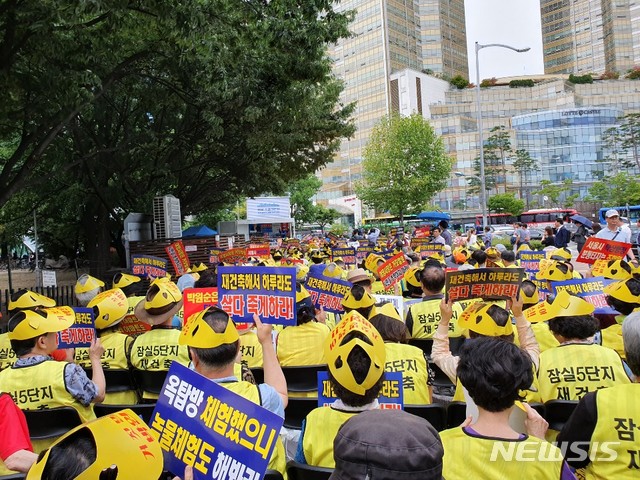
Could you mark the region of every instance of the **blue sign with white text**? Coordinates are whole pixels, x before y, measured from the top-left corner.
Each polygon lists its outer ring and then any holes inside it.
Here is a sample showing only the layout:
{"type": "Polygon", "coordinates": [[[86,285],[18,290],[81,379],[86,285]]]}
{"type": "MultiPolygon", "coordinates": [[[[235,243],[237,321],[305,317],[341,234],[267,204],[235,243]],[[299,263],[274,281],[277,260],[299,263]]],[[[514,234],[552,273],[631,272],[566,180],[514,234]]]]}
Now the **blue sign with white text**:
{"type": "Polygon", "coordinates": [[[603,277],[591,277],[593,278],[575,279],[565,281],[551,282],[554,295],[560,290],[566,290],[572,294],[582,298],[595,306],[594,314],[615,315],[619,313],[607,304],[606,300],[606,296],[603,292],[603,288],[617,280],[607,279],[603,277]]]}

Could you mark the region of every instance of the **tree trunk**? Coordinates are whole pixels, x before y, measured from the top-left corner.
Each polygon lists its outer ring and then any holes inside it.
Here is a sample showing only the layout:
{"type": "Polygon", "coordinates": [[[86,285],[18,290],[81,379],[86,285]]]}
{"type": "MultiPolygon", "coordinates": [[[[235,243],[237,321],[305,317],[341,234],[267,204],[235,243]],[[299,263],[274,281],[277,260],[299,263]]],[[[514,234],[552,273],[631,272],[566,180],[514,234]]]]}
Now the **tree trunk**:
{"type": "Polygon", "coordinates": [[[84,210],[82,221],[84,225],[86,234],[86,257],[89,262],[90,274],[98,278],[105,280],[105,276],[110,267],[110,250],[111,242],[109,226],[109,214],[102,204],[95,202],[93,208],[89,207],[84,210]]]}

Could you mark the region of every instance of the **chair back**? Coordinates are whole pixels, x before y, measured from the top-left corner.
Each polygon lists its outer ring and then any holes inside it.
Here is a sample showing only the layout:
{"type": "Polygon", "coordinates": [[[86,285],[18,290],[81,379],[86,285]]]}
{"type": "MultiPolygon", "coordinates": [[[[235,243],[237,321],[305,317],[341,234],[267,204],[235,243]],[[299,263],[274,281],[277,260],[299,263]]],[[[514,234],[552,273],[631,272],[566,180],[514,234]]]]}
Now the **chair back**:
{"type": "Polygon", "coordinates": [[[316,391],[318,386],[317,373],[320,371],[327,371],[327,365],[326,365],[296,366],[282,367],[282,370],[287,381],[287,388],[289,392],[309,392],[316,391]]]}
{"type": "Polygon", "coordinates": [[[147,404],[138,404],[122,405],[100,404],[93,405],[97,417],[101,417],[106,416],[124,409],[130,409],[140,417],[147,425],[151,424],[152,415],[156,405],[155,403],[151,403],[147,404]]]}
{"type": "Polygon", "coordinates": [[[531,407],[540,415],[544,418],[546,417],[546,409],[544,404],[537,402],[531,402],[533,403],[529,403],[530,407],[531,407]]]}
{"type": "Polygon", "coordinates": [[[26,478],[26,474],[22,473],[20,473],[16,474],[4,475],[0,476],[0,480],[23,480],[26,478]]]}
{"type": "Polygon", "coordinates": [[[287,473],[289,480],[328,480],[334,469],[320,467],[316,467],[292,461],[287,462],[287,473]]]}
{"type": "Polygon", "coordinates": [[[428,368],[433,370],[434,374],[433,387],[455,387],[454,383],[450,379],[435,363],[429,361],[428,368]]]}
{"type": "Polygon", "coordinates": [[[465,337],[461,336],[459,337],[449,337],[449,348],[452,355],[457,355],[461,347],[464,343],[466,339],[465,337]]]}
{"type": "Polygon", "coordinates": [[[23,410],[29,430],[31,440],[41,440],[58,437],[64,434],[83,423],[77,411],[71,407],[59,407],[59,408],[36,410],[23,410]]]}
{"type": "Polygon", "coordinates": [[[466,403],[458,401],[452,401],[447,407],[447,428],[454,428],[460,426],[466,419],[466,403]]]}
{"type": "Polygon", "coordinates": [[[165,380],[167,374],[167,370],[161,371],[155,371],[134,369],[133,371],[135,380],[143,391],[159,395],[165,380]]]}
{"type": "Polygon", "coordinates": [[[427,357],[430,359],[433,345],[433,339],[420,339],[412,338],[407,341],[411,345],[420,348],[427,357]]]}
{"type": "Polygon", "coordinates": [[[296,429],[300,430],[302,426],[303,421],[309,413],[318,406],[318,400],[315,398],[289,398],[287,407],[285,409],[285,415],[284,426],[287,428],[296,429]]]}
{"type": "Polygon", "coordinates": [[[546,412],[545,418],[549,424],[549,428],[555,430],[560,431],[571,415],[579,402],[572,400],[552,400],[545,403],[544,405],[546,412]]]}
{"type": "Polygon", "coordinates": [[[103,369],[106,383],[106,393],[113,393],[129,391],[137,389],[131,372],[127,369],[103,369]]]}
{"type": "Polygon", "coordinates": [[[447,411],[443,404],[429,404],[427,405],[405,405],[404,408],[405,412],[418,416],[427,420],[437,431],[441,431],[447,428],[447,411]]]}
{"type": "Polygon", "coordinates": [[[268,469],[265,473],[263,477],[264,480],[283,480],[283,477],[281,473],[276,470],[268,469]]]}
{"type": "Polygon", "coordinates": [[[264,371],[262,367],[253,367],[250,369],[254,376],[255,381],[257,385],[264,383],[264,371]]]}

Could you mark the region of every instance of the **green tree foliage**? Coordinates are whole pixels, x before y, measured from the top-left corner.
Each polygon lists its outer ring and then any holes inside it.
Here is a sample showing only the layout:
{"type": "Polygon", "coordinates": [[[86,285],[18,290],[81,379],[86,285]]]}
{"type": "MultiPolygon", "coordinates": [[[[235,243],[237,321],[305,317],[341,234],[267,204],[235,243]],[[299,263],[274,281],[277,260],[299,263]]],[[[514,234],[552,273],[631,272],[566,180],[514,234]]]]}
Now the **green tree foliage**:
{"type": "Polygon", "coordinates": [[[446,153],[441,139],[437,136],[428,121],[418,114],[407,117],[393,116],[384,118],[374,128],[364,152],[363,169],[363,181],[356,185],[356,192],[362,201],[378,211],[387,211],[399,217],[402,224],[404,214],[418,212],[427,205],[436,193],[446,187],[451,172],[452,160],[446,153]]]}
{"type": "Polygon", "coordinates": [[[318,191],[323,184],[315,175],[311,174],[303,178],[294,182],[289,186],[288,191],[290,196],[291,210],[291,215],[295,220],[297,228],[304,223],[309,223],[313,222],[315,212],[313,202],[313,197],[318,191]]]}
{"type": "Polygon", "coordinates": [[[573,83],[574,84],[589,84],[593,83],[593,78],[591,74],[579,75],[570,74],[569,77],[569,82],[573,83]]]}
{"type": "Polygon", "coordinates": [[[620,168],[629,169],[635,168],[640,169],[640,113],[630,113],[619,118],[620,125],[606,130],[602,136],[609,154],[605,160],[612,162],[616,174],[620,168]]]}
{"type": "Polygon", "coordinates": [[[349,231],[349,226],[345,224],[341,223],[333,223],[329,229],[330,232],[334,234],[339,236],[343,236],[347,234],[349,231]]]}
{"type": "MultiPolygon", "coordinates": [[[[486,190],[498,189],[498,181],[502,180],[503,190],[507,191],[507,161],[513,153],[511,142],[510,135],[506,127],[501,125],[494,127],[490,130],[491,135],[486,140],[484,144],[485,184],[486,190]]],[[[472,187],[470,191],[477,194],[480,190],[480,181],[476,178],[471,178],[469,183],[472,187]]],[[[480,161],[479,157],[474,160],[474,169],[478,177],[480,177],[480,161]]]]}
{"type": "Polygon", "coordinates": [[[507,193],[503,194],[497,194],[488,198],[487,205],[489,211],[497,213],[508,213],[515,216],[521,214],[524,210],[524,201],[520,199],[517,199],[513,193],[507,193]]]}
{"type": "Polygon", "coordinates": [[[589,189],[589,196],[588,200],[593,200],[598,201],[607,206],[626,205],[624,204],[635,205],[640,204],[640,177],[631,176],[627,173],[620,172],[620,173],[597,182],[589,189]]]}
{"type": "Polygon", "coordinates": [[[45,0],[31,3],[5,2],[0,10],[4,34],[0,40],[0,186],[2,218],[11,219],[16,229],[36,206],[40,217],[55,219],[51,230],[41,232],[43,238],[50,234],[75,253],[75,246],[98,258],[94,269],[105,270],[109,244],[120,247],[121,221],[128,211],[149,212],[153,196],[171,193],[180,198],[183,215],[228,208],[239,197],[284,192],[289,183],[318,169],[332,159],[341,138],[353,134],[349,118],[354,107],[338,103],[342,86],[332,75],[326,45],[348,35],[349,13],[334,13],[331,1],[299,2],[292,0],[231,0],[190,2],[142,0],[138,2],[72,2],[68,0],[45,0]],[[66,227],[78,234],[65,235],[66,227]]]}
{"type": "Polygon", "coordinates": [[[640,79],[640,66],[635,66],[630,70],[629,70],[625,76],[625,78],[629,79],[634,80],[640,79]]]}
{"type": "MultiPolygon", "coordinates": [[[[555,184],[548,180],[541,180],[541,188],[536,191],[540,198],[547,196],[547,201],[544,202],[544,205],[553,207],[570,206],[568,205],[561,205],[561,198],[563,194],[571,190],[573,183],[571,179],[566,179],[560,184],[555,184]]],[[[575,200],[575,196],[569,197],[568,203],[573,203],[575,200]]]]}
{"type": "Polygon", "coordinates": [[[529,152],[523,149],[519,149],[515,151],[515,159],[512,165],[513,169],[518,173],[520,183],[519,190],[519,195],[522,200],[525,197],[524,184],[528,182],[528,176],[529,172],[536,171],[540,169],[537,161],[529,153],[529,152]]]}
{"type": "Polygon", "coordinates": [[[533,79],[514,79],[516,80],[511,80],[509,83],[509,87],[511,88],[528,87],[532,87],[536,84],[535,83],[533,79]]]}
{"type": "Polygon", "coordinates": [[[454,86],[458,89],[464,89],[468,87],[469,83],[468,79],[465,78],[460,75],[456,75],[450,80],[450,84],[454,86]]]}
{"type": "Polygon", "coordinates": [[[312,210],[312,223],[315,223],[319,225],[323,233],[324,233],[325,226],[331,224],[336,220],[341,217],[341,214],[336,210],[332,208],[328,208],[322,205],[315,205],[312,210]]]}

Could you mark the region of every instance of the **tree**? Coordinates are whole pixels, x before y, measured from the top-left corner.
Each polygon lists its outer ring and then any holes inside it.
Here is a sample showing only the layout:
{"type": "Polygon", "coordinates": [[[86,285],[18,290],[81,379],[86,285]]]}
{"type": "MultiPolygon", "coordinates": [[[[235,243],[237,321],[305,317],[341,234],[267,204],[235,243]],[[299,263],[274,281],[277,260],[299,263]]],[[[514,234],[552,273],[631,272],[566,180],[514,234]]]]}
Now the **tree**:
{"type": "Polygon", "coordinates": [[[95,261],[94,272],[107,270],[109,244],[121,250],[122,218],[130,211],[150,211],[153,196],[170,193],[180,198],[183,215],[226,209],[238,198],[266,193],[282,194],[290,182],[317,170],[332,159],[342,137],[349,137],[354,130],[349,118],[354,106],[339,104],[342,85],[333,77],[325,46],[347,36],[351,13],[335,13],[329,0],[301,3],[290,0],[269,1],[168,2],[77,2],[56,0],[32,3],[6,2],[0,10],[0,19],[5,32],[0,41],[0,116],[0,204],[3,218],[29,218],[36,204],[39,217],[52,218],[75,233],[71,236],[53,224],[51,234],[70,251],[85,250],[95,261]]]}
{"type": "Polygon", "coordinates": [[[374,128],[363,155],[363,181],[356,184],[356,193],[365,204],[379,211],[388,211],[399,218],[401,226],[406,212],[418,212],[427,205],[436,193],[446,187],[451,172],[452,160],[446,153],[441,139],[437,136],[428,121],[418,114],[405,117],[394,115],[383,118],[374,128]]]}
{"type": "Polygon", "coordinates": [[[454,86],[458,89],[464,89],[468,87],[469,86],[469,82],[467,79],[460,75],[456,75],[450,80],[450,84],[454,86]]]}
{"type": "Polygon", "coordinates": [[[611,159],[614,163],[615,174],[619,166],[628,169],[636,168],[640,170],[640,113],[631,113],[619,118],[620,124],[618,127],[614,127],[607,129],[603,135],[603,140],[609,149],[612,155],[611,159]]]}
{"type": "MultiPolygon", "coordinates": [[[[528,176],[529,172],[539,170],[538,162],[529,154],[529,152],[523,149],[519,149],[515,151],[516,158],[512,164],[513,168],[518,174],[520,183],[519,192],[520,199],[523,199],[524,187],[525,180],[528,180],[528,176]]],[[[529,195],[526,193],[527,205],[529,195]]]]}
{"type": "Polygon", "coordinates": [[[317,178],[313,173],[303,178],[294,182],[289,186],[288,191],[290,196],[291,210],[291,215],[294,219],[298,228],[304,223],[309,223],[313,222],[314,206],[312,201],[313,197],[318,191],[322,185],[321,180],[317,178]]]}
{"type": "Polygon", "coordinates": [[[315,205],[312,210],[312,223],[315,223],[319,225],[323,233],[325,226],[332,223],[336,220],[342,216],[337,210],[320,205],[315,205]]]}
{"type": "Polygon", "coordinates": [[[514,216],[520,215],[524,210],[524,201],[520,199],[517,199],[513,193],[506,193],[502,194],[497,194],[489,197],[487,204],[489,211],[499,213],[508,213],[514,216]]]}
{"type": "Polygon", "coordinates": [[[640,204],[640,177],[629,176],[629,174],[621,172],[611,177],[606,178],[593,184],[589,191],[589,196],[587,200],[593,200],[601,202],[606,206],[619,206],[627,204],[632,205],[640,204]]]}
{"type": "MultiPolygon", "coordinates": [[[[541,180],[541,187],[537,192],[541,198],[546,196],[550,206],[560,206],[560,199],[562,194],[568,191],[572,188],[572,183],[573,183],[571,179],[566,179],[560,184],[555,184],[548,180],[541,180]]],[[[575,201],[575,198],[570,200],[571,202],[575,201]]]]}
{"type": "MultiPolygon", "coordinates": [[[[484,159],[485,187],[488,192],[495,188],[497,194],[498,188],[498,182],[501,178],[505,193],[507,189],[506,175],[507,171],[506,161],[513,152],[511,146],[510,134],[504,125],[493,127],[490,131],[492,134],[486,140],[483,146],[484,150],[484,159]]],[[[480,189],[480,160],[478,156],[474,161],[474,168],[477,178],[471,177],[469,183],[471,186],[470,193],[479,193],[480,189]]]]}

